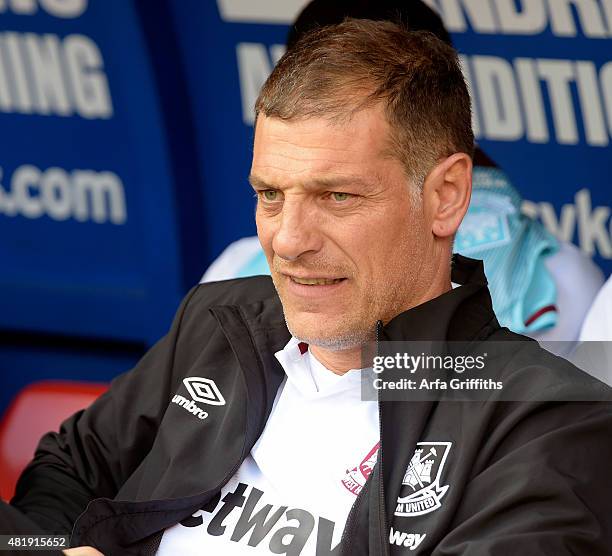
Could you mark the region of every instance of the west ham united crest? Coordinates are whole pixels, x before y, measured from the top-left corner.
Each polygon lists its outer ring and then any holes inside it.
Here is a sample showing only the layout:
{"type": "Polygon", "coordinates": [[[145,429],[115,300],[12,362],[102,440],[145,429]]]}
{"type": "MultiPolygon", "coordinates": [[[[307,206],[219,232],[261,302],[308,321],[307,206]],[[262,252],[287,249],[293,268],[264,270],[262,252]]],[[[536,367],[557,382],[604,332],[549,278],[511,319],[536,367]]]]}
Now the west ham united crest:
{"type": "Polygon", "coordinates": [[[441,507],[441,500],[448,489],[449,485],[441,485],[441,480],[445,464],[452,445],[452,442],[419,442],[405,473],[397,503],[395,515],[406,517],[423,515],[434,511],[441,507]]]}

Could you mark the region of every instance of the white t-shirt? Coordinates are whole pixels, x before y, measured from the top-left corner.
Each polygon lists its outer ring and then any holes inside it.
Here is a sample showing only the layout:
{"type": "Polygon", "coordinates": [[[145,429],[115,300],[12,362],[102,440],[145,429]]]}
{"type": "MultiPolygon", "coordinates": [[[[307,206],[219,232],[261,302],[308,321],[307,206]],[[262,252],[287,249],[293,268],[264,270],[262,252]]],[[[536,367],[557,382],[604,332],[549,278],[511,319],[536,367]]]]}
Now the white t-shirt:
{"type": "Polygon", "coordinates": [[[304,556],[330,552],[339,544],[349,511],[376,461],[379,438],[378,410],[376,402],[361,402],[360,370],[352,370],[341,376],[328,371],[311,353],[305,345],[292,338],[285,348],[276,354],[287,375],[281,386],[263,433],[233,478],[223,487],[221,495],[191,517],[165,531],[156,556],[219,554],[227,555],[276,554],[288,552],[304,556]]]}

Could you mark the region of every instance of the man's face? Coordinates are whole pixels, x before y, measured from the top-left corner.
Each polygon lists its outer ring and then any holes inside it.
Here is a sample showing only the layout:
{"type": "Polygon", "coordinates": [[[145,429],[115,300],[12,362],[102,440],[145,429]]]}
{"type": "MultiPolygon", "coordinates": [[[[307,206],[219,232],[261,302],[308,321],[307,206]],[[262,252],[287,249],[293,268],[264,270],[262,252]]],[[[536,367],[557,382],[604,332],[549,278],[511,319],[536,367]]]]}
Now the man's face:
{"type": "Polygon", "coordinates": [[[432,235],[424,217],[421,203],[400,162],[388,154],[388,129],[381,107],[359,111],[348,123],[337,124],[318,118],[285,122],[278,119],[260,116],[256,127],[251,182],[258,195],[256,219],[259,238],[266,255],[291,334],[303,341],[329,349],[344,349],[354,347],[372,338],[377,319],[386,321],[420,301],[424,276],[420,268],[427,263],[432,235]]]}

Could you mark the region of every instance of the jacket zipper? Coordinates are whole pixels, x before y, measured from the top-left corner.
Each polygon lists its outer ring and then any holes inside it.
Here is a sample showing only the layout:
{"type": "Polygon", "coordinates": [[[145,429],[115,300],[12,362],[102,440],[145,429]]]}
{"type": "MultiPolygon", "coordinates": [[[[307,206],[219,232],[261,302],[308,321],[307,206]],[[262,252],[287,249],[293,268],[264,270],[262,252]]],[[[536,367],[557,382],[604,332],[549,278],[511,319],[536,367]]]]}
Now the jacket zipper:
{"type": "MultiPolygon", "coordinates": [[[[378,398],[377,402],[378,406],[379,424],[379,442],[380,442],[377,462],[379,465],[379,513],[378,511],[379,527],[382,535],[379,539],[380,543],[380,554],[384,555],[388,554],[387,547],[386,531],[387,531],[385,516],[384,516],[386,505],[385,506],[383,464],[383,446],[382,442],[383,434],[383,427],[382,408],[380,398],[380,391],[378,391],[378,398]]],[[[383,325],[382,320],[376,321],[376,354],[379,355],[379,349],[380,335],[383,325]]]]}

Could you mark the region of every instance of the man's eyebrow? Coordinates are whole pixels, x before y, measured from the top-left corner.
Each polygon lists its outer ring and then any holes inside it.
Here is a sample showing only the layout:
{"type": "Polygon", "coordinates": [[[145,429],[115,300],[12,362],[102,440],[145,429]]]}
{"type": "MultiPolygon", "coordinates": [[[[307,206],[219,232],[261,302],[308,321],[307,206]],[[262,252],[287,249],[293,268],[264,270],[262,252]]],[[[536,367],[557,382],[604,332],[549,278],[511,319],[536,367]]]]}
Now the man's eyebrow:
{"type": "Polygon", "coordinates": [[[274,187],[269,184],[268,185],[265,181],[253,174],[249,174],[248,179],[249,182],[251,186],[255,189],[274,189],[274,187]]]}
{"type": "MultiPolygon", "coordinates": [[[[377,179],[369,180],[359,176],[332,176],[328,177],[313,178],[302,184],[304,188],[319,189],[326,189],[331,190],[351,186],[358,186],[366,191],[370,191],[376,188],[377,179]]],[[[248,180],[251,185],[254,189],[279,189],[279,187],[268,183],[254,174],[250,174],[248,180]]]]}
{"type": "Polygon", "coordinates": [[[349,186],[356,186],[367,191],[374,189],[376,185],[376,181],[372,179],[367,179],[360,176],[335,176],[327,177],[316,178],[308,182],[311,186],[322,189],[328,189],[332,190],[349,186]]]}

